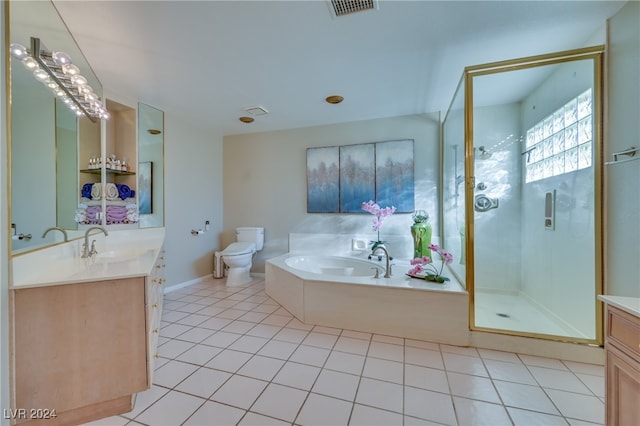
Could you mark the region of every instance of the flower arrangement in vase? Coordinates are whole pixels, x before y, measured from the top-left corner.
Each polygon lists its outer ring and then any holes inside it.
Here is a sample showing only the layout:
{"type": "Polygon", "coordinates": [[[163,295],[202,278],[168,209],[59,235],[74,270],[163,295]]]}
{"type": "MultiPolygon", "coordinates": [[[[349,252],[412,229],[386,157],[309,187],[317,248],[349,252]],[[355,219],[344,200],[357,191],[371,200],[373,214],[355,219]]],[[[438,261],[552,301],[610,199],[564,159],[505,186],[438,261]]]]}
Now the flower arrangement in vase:
{"type": "Polygon", "coordinates": [[[377,217],[373,218],[373,230],[377,232],[377,241],[371,241],[372,245],[371,250],[375,250],[379,246],[384,244],[385,242],[380,239],[380,230],[383,224],[383,220],[387,217],[392,215],[396,210],[394,206],[382,208],[376,203],[371,200],[367,202],[363,202],[361,206],[362,210],[366,211],[377,217]]]}
{"type": "Polygon", "coordinates": [[[425,256],[431,257],[431,252],[429,248],[431,242],[432,228],[429,222],[429,214],[424,210],[416,210],[412,217],[414,222],[411,228],[411,232],[414,244],[414,258],[421,258],[425,256]]]}
{"type": "Polygon", "coordinates": [[[444,283],[445,281],[449,281],[449,278],[442,275],[442,272],[445,264],[451,264],[453,260],[453,255],[450,253],[443,250],[442,248],[435,244],[430,244],[429,249],[433,252],[437,253],[440,257],[441,263],[440,268],[434,265],[432,258],[428,256],[419,257],[411,260],[410,263],[413,267],[408,271],[407,275],[414,277],[420,277],[420,274],[424,274],[423,278],[428,281],[440,283],[444,283]]]}

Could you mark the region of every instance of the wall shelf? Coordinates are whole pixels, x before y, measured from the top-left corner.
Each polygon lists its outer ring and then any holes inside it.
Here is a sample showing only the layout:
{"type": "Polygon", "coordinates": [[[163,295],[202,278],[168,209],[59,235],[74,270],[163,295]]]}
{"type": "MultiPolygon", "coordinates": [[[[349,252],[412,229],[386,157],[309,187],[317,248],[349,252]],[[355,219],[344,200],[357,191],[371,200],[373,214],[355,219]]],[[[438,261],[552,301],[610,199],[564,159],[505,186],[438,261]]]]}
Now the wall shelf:
{"type": "MultiPolygon", "coordinates": [[[[127,171],[122,171],[110,169],[106,169],[106,171],[107,175],[111,174],[112,175],[133,175],[137,174],[135,172],[127,171]]],[[[97,175],[101,174],[101,169],[81,169],[80,172],[82,173],[93,174],[97,174],[97,175]]]]}

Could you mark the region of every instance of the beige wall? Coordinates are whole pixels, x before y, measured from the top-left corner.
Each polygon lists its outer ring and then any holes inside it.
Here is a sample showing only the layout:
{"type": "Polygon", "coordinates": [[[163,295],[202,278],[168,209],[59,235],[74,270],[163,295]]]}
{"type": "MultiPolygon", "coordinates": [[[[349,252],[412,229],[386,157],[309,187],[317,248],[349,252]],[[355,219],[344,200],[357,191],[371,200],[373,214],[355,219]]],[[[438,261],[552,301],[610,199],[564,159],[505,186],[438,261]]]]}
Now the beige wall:
{"type": "Polygon", "coordinates": [[[219,249],[219,238],[222,228],[222,137],[191,123],[188,118],[175,111],[165,111],[165,219],[166,235],[165,239],[167,287],[191,282],[211,275],[213,266],[213,253],[219,249]],[[190,235],[192,229],[204,228],[206,219],[211,222],[211,230],[197,236],[190,235]]]}
{"type": "MultiPolygon", "coordinates": [[[[415,197],[416,209],[426,209],[431,216],[433,226],[437,231],[439,158],[439,115],[431,114],[406,116],[323,126],[224,137],[223,147],[224,155],[223,185],[224,195],[224,229],[221,242],[223,247],[234,241],[235,237],[234,229],[239,226],[265,226],[265,245],[254,261],[253,272],[264,272],[264,260],[288,252],[288,233],[293,232],[356,234],[371,233],[371,216],[358,214],[306,214],[306,149],[310,147],[334,146],[403,139],[414,139],[415,183],[415,197]]],[[[387,219],[381,231],[381,239],[386,235],[410,234],[409,227],[412,222],[410,214],[397,214],[387,219]]]]}

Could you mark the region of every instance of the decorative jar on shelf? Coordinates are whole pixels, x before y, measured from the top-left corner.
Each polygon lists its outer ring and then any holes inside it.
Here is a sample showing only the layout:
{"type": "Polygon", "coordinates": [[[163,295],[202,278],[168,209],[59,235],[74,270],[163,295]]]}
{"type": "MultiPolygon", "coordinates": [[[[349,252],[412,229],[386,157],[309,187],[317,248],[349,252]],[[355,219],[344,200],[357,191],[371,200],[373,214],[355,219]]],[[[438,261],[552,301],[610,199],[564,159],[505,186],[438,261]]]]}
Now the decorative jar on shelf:
{"type": "Polygon", "coordinates": [[[412,217],[414,222],[411,228],[411,232],[414,245],[414,258],[421,258],[425,256],[431,257],[431,253],[429,246],[431,243],[432,228],[430,223],[428,222],[429,216],[425,210],[416,210],[412,217]]]}

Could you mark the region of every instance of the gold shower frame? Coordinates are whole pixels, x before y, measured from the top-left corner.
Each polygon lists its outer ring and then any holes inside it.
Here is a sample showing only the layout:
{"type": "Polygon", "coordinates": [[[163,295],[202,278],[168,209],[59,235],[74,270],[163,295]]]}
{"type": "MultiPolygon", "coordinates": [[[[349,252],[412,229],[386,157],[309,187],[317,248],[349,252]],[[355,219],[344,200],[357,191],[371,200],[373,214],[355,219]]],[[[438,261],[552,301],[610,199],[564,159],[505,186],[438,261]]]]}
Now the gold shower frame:
{"type": "Polygon", "coordinates": [[[464,93],[464,130],[465,134],[464,153],[465,188],[465,241],[466,261],[465,276],[466,288],[469,293],[469,327],[472,332],[486,332],[564,342],[598,345],[603,345],[603,304],[597,300],[597,296],[603,294],[604,271],[603,234],[604,213],[603,202],[603,180],[604,94],[604,44],[585,48],[466,67],[461,82],[464,93]],[[589,339],[480,327],[475,325],[475,297],[474,208],[474,198],[473,127],[473,78],[478,76],[525,69],[545,65],[550,65],[573,61],[593,59],[594,83],[593,87],[594,93],[594,134],[593,141],[595,244],[595,275],[596,296],[593,301],[595,311],[596,339],[589,339]]]}

